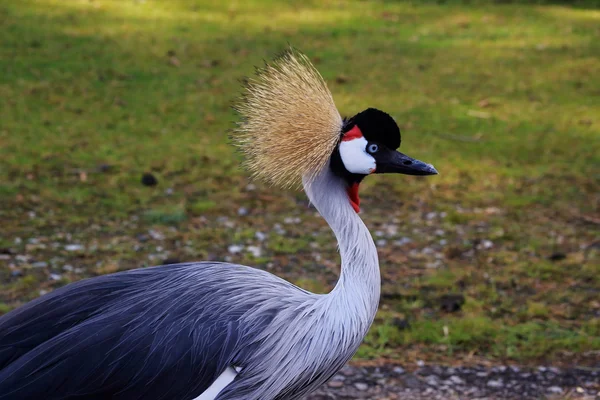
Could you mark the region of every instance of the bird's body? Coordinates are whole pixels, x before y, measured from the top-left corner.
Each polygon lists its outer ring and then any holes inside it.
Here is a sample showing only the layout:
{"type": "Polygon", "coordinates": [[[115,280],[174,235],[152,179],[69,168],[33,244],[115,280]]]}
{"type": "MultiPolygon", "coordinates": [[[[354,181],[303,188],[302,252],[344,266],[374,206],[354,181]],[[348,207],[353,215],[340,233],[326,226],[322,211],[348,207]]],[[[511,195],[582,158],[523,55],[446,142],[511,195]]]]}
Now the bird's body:
{"type": "Polygon", "coordinates": [[[338,286],[329,294],[313,294],[265,271],[240,265],[221,263],[196,263],[138,269],[82,281],[60,289],[21,308],[12,317],[0,320],[0,399],[68,399],[72,398],[157,399],[194,399],[202,393],[229,367],[242,369],[238,378],[217,399],[295,399],[313,390],[333,375],[356,351],[373,320],[379,299],[379,273],[376,250],[368,230],[352,208],[340,183],[327,169],[312,185],[311,201],[331,223],[335,233],[346,245],[341,248],[343,272],[338,286]]]}
{"type": "MultiPolygon", "coordinates": [[[[245,266],[223,263],[191,263],[132,270],[77,282],[42,297],[0,318],[0,400],[17,399],[114,399],[243,400],[298,399],[324,383],[350,359],[361,343],[376,315],[380,292],[380,275],[376,248],[368,230],[358,215],[358,175],[365,162],[353,163],[345,154],[356,154],[357,140],[353,151],[336,152],[325,166],[310,165],[299,172],[310,201],[330,225],[338,241],[342,262],[340,280],[329,294],[313,294],[265,271],[245,266]]],[[[376,167],[408,169],[391,156],[385,156],[376,167]]],[[[411,158],[415,174],[431,174],[434,169],[411,158]]],[[[344,132],[356,132],[358,126],[340,121],[340,135],[347,143],[352,135],[343,138],[344,132]]],[[[259,174],[262,160],[259,154],[253,170],[259,174]]],[[[320,160],[324,156],[307,153],[306,159],[320,160]]],[[[335,126],[336,113],[330,111],[332,117],[330,126],[335,126]]],[[[290,176],[291,170],[278,175],[277,179],[290,176]]],[[[372,147],[363,154],[374,154],[379,150],[372,147]]]]}

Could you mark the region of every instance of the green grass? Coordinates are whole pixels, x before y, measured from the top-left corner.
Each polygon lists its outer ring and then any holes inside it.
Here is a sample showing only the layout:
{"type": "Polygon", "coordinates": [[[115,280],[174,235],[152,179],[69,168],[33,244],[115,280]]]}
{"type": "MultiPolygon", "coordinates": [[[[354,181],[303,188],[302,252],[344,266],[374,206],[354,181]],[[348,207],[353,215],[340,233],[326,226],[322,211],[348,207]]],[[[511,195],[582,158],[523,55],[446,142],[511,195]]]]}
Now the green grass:
{"type": "Polygon", "coordinates": [[[226,135],[235,120],[229,106],[240,90],[239,79],[291,43],[309,55],[327,80],[341,113],[348,116],[372,105],[393,114],[403,130],[403,152],[434,164],[441,175],[430,178],[376,176],[368,179],[362,187],[364,219],[373,232],[384,231],[379,248],[384,283],[381,313],[357,358],[436,359],[483,357],[498,361],[586,361],[586,356],[600,349],[597,320],[599,315],[600,265],[596,246],[600,179],[600,12],[597,1],[580,1],[573,8],[557,2],[495,4],[490,1],[236,1],[232,2],[100,0],[0,0],[0,216],[2,223],[0,281],[0,313],[44,292],[83,277],[160,263],[167,259],[191,260],[223,259],[254,264],[321,293],[335,285],[338,260],[334,240],[325,225],[307,206],[303,195],[250,184],[226,135]],[[440,309],[440,296],[459,293],[467,299],[461,310],[453,313],[440,309]],[[146,171],[156,175],[159,185],[145,188],[139,181],[146,171]],[[263,254],[256,258],[245,249],[260,245],[263,254]],[[230,244],[245,246],[238,254],[227,253],[230,244]],[[84,244],[82,251],[67,251],[66,244],[84,244]],[[558,251],[566,258],[552,262],[547,258],[558,251]],[[409,328],[394,325],[397,319],[409,321],[409,328]],[[413,241],[403,245],[393,243],[407,236],[413,241]],[[39,260],[49,262],[46,268],[34,267],[39,260]],[[300,218],[300,222],[286,222],[285,217],[300,218]],[[397,230],[385,233],[391,223],[397,230]]]}

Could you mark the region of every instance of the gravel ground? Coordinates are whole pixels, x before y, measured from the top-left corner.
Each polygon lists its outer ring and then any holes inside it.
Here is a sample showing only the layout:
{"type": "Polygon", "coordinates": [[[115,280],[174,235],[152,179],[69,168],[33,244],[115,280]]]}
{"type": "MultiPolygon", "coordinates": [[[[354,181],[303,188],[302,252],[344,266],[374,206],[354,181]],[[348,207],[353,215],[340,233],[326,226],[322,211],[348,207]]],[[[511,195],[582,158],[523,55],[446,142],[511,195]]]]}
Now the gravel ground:
{"type": "Polygon", "coordinates": [[[362,367],[346,366],[330,381],[316,392],[303,400],[355,399],[394,399],[398,400],[409,399],[468,399],[472,400],[497,399],[600,399],[600,369],[539,367],[535,369],[510,366],[490,367],[453,367],[423,366],[414,371],[408,371],[396,364],[384,367],[362,367]]]}

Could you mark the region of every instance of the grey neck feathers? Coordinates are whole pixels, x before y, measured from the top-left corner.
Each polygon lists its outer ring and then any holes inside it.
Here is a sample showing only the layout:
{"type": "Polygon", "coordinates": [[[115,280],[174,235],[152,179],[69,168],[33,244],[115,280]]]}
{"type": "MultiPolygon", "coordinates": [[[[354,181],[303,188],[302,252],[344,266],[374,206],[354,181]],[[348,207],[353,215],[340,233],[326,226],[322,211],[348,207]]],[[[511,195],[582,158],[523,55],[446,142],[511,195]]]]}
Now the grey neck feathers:
{"type": "Polygon", "coordinates": [[[329,168],[325,168],[310,183],[304,182],[304,188],[311,202],[328,223],[336,236],[341,256],[341,273],[337,285],[327,297],[332,306],[346,308],[346,312],[355,313],[354,317],[358,317],[361,327],[365,335],[373,320],[379,303],[381,282],[377,251],[370,233],[361,219],[351,206],[346,190],[347,186],[344,180],[334,175],[329,168]]]}

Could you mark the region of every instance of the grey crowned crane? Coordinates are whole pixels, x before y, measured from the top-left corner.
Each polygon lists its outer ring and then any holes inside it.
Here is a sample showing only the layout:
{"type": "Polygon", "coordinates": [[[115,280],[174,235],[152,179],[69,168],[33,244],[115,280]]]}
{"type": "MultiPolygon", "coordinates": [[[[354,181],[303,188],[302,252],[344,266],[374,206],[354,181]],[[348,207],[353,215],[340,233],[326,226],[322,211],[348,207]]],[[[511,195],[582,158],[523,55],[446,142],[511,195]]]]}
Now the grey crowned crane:
{"type": "Polygon", "coordinates": [[[412,175],[436,175],[434,167],[395,151],[400,145],[400,130],[387,113],[371,108],[343,120],[322,77],[305,56],[290,49],[262,69],[246,85],[244,94],[236,108],[241,118],[232,138],[246,155],[246,165],[254,176],[283,188],[301,184],[308,197],[336,235],[341,256],[341,273],[336,287],[328,294],[313,294],[265,271],[242,265],[213,262],[200,262],[136,269],[79,281],[62,287],[0,317],[0,400],[112,399],[243,400],[299,399],[330,379],[356,352],[374,319],[380,296],[380,275],[377,252],[370,233],[359,216],[359,183],[370,173],[398,173],[412,175]]]}

